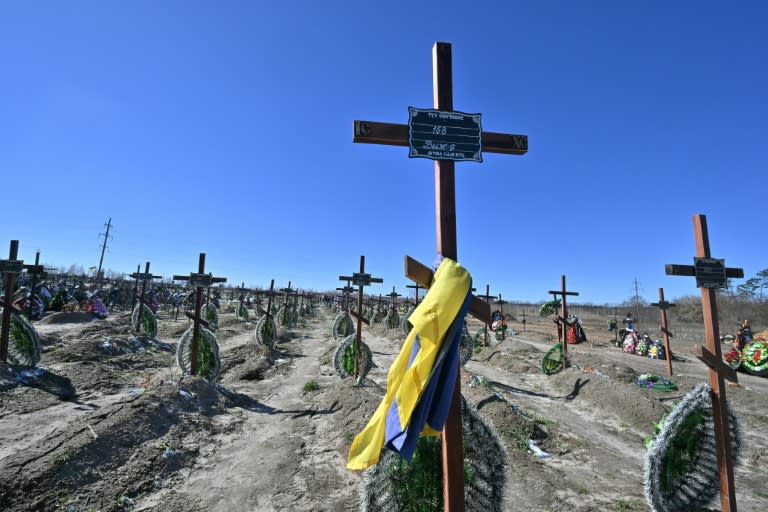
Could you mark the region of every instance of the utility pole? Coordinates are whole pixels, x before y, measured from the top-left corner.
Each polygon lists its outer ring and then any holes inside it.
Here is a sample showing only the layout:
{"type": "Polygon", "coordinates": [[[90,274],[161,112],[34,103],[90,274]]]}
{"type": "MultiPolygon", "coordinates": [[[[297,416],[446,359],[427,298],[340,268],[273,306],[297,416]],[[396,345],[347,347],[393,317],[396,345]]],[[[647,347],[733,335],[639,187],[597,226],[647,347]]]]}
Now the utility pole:
{"type": "Polygon", "coordinates": [[[638,282],[635,276],[634,280],[635,296],[635,308],[636,312],[635,317],[635,321],[638,322],[640,321],[639,308],[639,299],[638,282]]]}
{"type": "Polygon", "coordinates": [[[102,246],[101,254],[96,277],[97,287],[101,282],[101,274],[103,259],[109,236],[109,232],[111,228],[111,217],[110,217],[107,224],[105,224],[106,228],[106,233],[102,235],[104,235],[104,242],[102,246]]]}

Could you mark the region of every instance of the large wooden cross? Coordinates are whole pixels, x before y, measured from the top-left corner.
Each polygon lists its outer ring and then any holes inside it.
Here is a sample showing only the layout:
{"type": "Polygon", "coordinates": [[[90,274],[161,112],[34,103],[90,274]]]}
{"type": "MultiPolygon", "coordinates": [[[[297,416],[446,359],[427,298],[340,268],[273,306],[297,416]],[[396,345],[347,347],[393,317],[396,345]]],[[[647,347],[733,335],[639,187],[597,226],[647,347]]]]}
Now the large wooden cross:
{"type": "Polygon", "coordinates": [[[567,315],[566,296],[578,296],[579,292],[566,291],[566,276],[561,274],[561,290],[549,291],[548,293],[554,297],[561,296],[561,311],[557,319],[558,323],[558,334],[561,339],[561,343],[563,355],[563,368],[569,367],[567,355],[567,336],[566,332],[567,328],[567,315]]]}
{"type": "Polygon", "coordinates": [[[200,325],[208,325],[206,321],[201,318],[202,300],[202,290],[205,286],[209,291],[212,284],[226,282],[226,278],[222,277],[213,277],[211,273],[205,274],[205,265],[206,253],[200,253],[199,258],[198,273],[191,273],[187,276],[177,275],[173,275],[173,280],[179,280],[188,281],[191,286],[195,287],[195,308],[194,315],[185,310],[185,315],[189,318],[193,320],[193,336],[191,346],[191,375],[197,375],[198,346],[198,338],[200,330],[200,325]]]}
{"type": "MultiPolygon", "coordinates": [[[[144,303],[145,305],[145,299],[147,283],[154,279],[159,279],[163,276],[153,275],[150,271],[150,262],[145,262],[145,269],[144,273],[139,273],[140,265],[137,269],[137,271],[129,276],[134,278],[136,284],[134,290],[134,303],[138,297],[139,303],[135,306],[141,308],[144,303]],[[137,287],[140,280],[142,283],[142,288],[141,293],[137,298],[137,287]]],[[[137,323],[134,327],[138,333],[141,323],[141,311],[137,316],[137,323]]]]}
{"type": "Polygon", "coordinates": [[[705,215],[695,214],[693,219],[696,247],[696,255],[693,265],[683,265],[667,264],[664,269],[667,275],[695,276],[700,289],[705,328],[706,348],[699,345],[694,346],[694,354],[709,367],[709,377],[712,394],[713,414],[718,463],[720,471],[720,492],[722,512],[737,512],[728,410],[724,378],[737,383],[737,373],[723,362],[719,338],[719,327],[716,300],[716,289],[727,286],[727,278],[743,278],[743,268],[726,268],[724,260],[711,258],[707,225],[705,215]]]}
{"type": "MultiPolygon", "coordinates": [[[[464,506],[463,446],[460,401],[460,379],[457,378],[451,408],[442,435],[444,512],[463,512],[464,506]]],[[[454,160],[434,160],[435,174],[436,224],[437,253],[458,262],[457,251],[454,160]]],[[[434,108],[445,113],[453,111],[452,56],[452,44],[436,42],[432,50],[434,108]]],[[[404,146],[410,146],[413,153],[410,137],[410,125],[354,120],[354,142],[404,146]]],[[[526,154],[528,147],[528,136],[488,132],[482,131],[480,140],[482,152],[519,155],[526,154]]],[[[409,259],[406,255],[406,276],[427,287],[431,284],[432,272],[428,267],[409,265],[409,259]]],[[[489,306],[475,297],[471,308],[476,314],[480,310],[485,312],[485,318],[489,318],[489,306]]]]}
{"type": "MultiPolygon", "coordinates": [[[[490,303],[490,302],[494,297],[490,295],[490,286],[488,283],[486,286],[486,295],[480,295],[477,297],[485,299],[486,303],[490,303]]],[[[487,346],[489,345],[488,336],[488,324],[484,322],[484,345],[487,346]]]]}
{"type": "Polygon", "coordinates": [[[383,279],[372,277],[371,274],[365,273],[365,257],[361,254],[360,261],[360,269],[358,273],[353,273],[352,276],[339,276],[339,280],[350,282],[356,286],[358,291],[358,307],[357,312],[352,311],[351,313],[357,320],[357,324],[355,342],[355,377],[357,381],[360,377],[360,369],[362,362],[361,339],[362,323],[369,325],[369,321],[364,318],[362,313],[363,297],[363,288],[374,283],[383,283],[383,279]]]}
{"type": "Polygon", "coordinates": [[[658,307],[660,312],[660,329],[664,338],[664,344],[666,359],[666,364],[668,376],[673,376],[672,361],[672,355],[669,338],[673,337],[672,333],[668,330],[667,313],[666,315],[666,310],[676,305],[665,300],[663,288],[659,288],[659,303],[651,303],[651,306],[658,307]]]}

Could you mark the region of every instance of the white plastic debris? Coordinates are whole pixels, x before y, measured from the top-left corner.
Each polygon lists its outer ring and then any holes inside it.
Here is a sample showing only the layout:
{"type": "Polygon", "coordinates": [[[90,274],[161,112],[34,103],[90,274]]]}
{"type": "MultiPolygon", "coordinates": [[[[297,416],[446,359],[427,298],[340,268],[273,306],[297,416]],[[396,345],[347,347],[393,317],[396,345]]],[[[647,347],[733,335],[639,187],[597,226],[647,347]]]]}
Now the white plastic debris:
{"type": "Polygon", "coordinates": [[[191,400],[193,397],[192,393],[188,392],[184,390],[179,390],[179,395],[186,399],[187,400],[191,400]]]}
{"type": "Polygon", "coordinates": [[[549,458],[550,454],[540,449],[535,440],[529,439],[528,445],[530,450],[535,455],[540,458],[549,458]]]}

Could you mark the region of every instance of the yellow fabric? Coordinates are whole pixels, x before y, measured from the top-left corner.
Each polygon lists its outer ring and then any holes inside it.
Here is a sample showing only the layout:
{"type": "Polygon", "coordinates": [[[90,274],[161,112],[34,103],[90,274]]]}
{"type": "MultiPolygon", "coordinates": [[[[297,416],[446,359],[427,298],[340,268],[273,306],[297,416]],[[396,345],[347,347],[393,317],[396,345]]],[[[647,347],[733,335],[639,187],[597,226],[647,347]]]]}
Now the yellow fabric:
{"type": "MultiPolygon", "coordinates": [[[[367,425],[353,440],[348,458],[347,468],[355,470],[364,469],[378,462],[384,442],[387,416],[394,399],[396,401],[402,429],[406,428],[428,378],[441,345],[452,322],[458,313],[471,284],[470,274],[458,263],[448,258],[444,258],[434,276],[433,283],[425,297],[409,318],[413,327],[407,337],[399,354],[394,361],[388,373],[386,394],[367,425]],[[417,332],[419,336],[420,349],[409,369],[408,364],[417,332]]],[[[435,431],[426,426],[425,433],[434,435],[435,431]]]]}

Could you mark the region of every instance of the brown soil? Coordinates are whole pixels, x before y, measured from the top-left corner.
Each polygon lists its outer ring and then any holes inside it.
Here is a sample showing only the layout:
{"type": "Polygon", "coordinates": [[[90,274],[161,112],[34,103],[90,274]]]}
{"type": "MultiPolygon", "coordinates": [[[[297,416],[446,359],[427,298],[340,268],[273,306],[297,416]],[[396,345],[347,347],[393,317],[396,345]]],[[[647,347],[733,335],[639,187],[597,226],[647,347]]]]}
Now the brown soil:
{"type": "MultiPolygon", "coordinates": [[[[329,362],[336,343],[329,337],[332,315],[323,309],[303,327],[285,333],[274,351],[254,346],[253,323],[242,323],[223,313],[218,334],[223,368],[216,384],[194,377],[179,377],[174,347],[189,323],[160,317],[158,341],[139,340],[131,335],[128,314],[114,315],[107,320],[83,323],[46,320],[36,323],[43,343],[42,370],[22,383],[13,382],[23,369],[0,366],[0,510],[135,511],[357,511],[361,474],[346,470],[345,461],[352,438],[365,426],[383,395],[387,371],[405,336],[399,331],[385,331],[379,326],[364,329],[363,338],[373,352],[374,368],[360,387],[338,377],[329,362]],[[310,380],[318,383],[318,390],[304,390],[310,380]]],[[[673,342],[675,380],[680,390],[668,394],[636,387],[631,379],[642,372],[666,375],[665,363],[623,353],[609,344],[611,335],[602,324],[584,325],[592,343],[568,347],[573,367],[548,377],[540,371],[540,361],[557,333],[550,319],[529,318],[524,331],[478,350],[462,372],[462,389],[467,400],[500,437],[506,451],[504,511],[582,511],[649,510],[643,499],[643,438],[684,393],[707,378],[706,367],[691,355],[693,343],[673,342]],[[551,457],[539,459],[527,447],[531,438],[551,457]]],[[[744,441],[741,462],[736,469],[737,498],[740,511],[768,511],[766,415],[768,380],[739,373],[739,387],[727,387],[728,399],[741,420],[744,441]]],[[[511,321],[511,327],[522,331],[522,325],[511,321]]]]}

